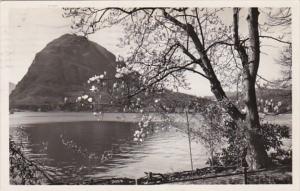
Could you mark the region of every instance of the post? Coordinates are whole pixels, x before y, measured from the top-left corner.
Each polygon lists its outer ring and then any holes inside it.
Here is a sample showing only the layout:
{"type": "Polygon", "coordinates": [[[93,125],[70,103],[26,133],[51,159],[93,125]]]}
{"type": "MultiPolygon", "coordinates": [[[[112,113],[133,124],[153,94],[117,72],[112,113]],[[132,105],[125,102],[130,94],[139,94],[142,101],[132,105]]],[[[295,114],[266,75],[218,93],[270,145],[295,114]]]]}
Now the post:
{"type": "Polygon", "coordinates": [[[247,167],[244,167],[244,184],[248,184],[247,179],[247,167]]]}
{"type": "Polygon", "coordinates": [[[189,146],[190,158],[191,164],[191,168],[193,172],[193,166],[192,153],[191,146],[190,131],[189,124],[188,111],[184,112],[186,113],[187,127],[188,134],[189,146]]]}

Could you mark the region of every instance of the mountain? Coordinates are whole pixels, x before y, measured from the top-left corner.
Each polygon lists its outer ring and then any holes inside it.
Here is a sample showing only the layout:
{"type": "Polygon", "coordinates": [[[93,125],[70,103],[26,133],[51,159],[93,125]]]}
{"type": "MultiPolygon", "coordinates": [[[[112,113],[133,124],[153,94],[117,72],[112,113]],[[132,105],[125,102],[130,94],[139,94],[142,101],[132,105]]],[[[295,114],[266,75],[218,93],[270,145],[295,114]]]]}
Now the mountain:
{"type": "Polygon", "coordinates": [[[102,74],[106,72],[108,77],[114,76],[116,72],[116,68],[117,64],[115,55],[114,55],[103,47],[96,43],[91,41],[84,37],[71,34],[65,34],[46,45],[46,47],[37,53],[33,61],[26,74],[16,87],[10,94],[10,107],[19,107],[46,105],[58,105],[64,102],[64,98],[80,95],[84,85],[91,76],[102,74]]]}
{"type": "MultiPolygon", "coordinates": [[[[24,77],[16,86],[10,95],[10,108],[26,109],[33,110],[51,110],[55,109],[72,110],[89,110],[91,106],[85,104],[83,108],[76,103],[76,98],[89,92],[90,86],[87,85],[87,80],[92,76],[106,73],[108,78],[114,78],[116,71],[117,65],[124,65],[124,63],[116,62],[116,57],[110,52],[103,47],[96,43],[91,41],[84,37],[70,34],[66,34],[49,43],[41,51],[37,53],[32,63],[24,77]]],[[[166,107],[170,108],[176,109],[184,108],[184,105],[192,102],[204,105],[208,100],[181,93],[165,90],[163,93],[141,97],[147,103],[153,103],[153,99],[159,99],[166,107]]],[[[105,105],[107,111],[121,111],[120,105],[112,105],[111,96],[108,92],[102,91],[102,104],[105,105]]],[[[136,82],[135,78],[130,73],[131,80],[136,82]]],[[[112,85],[113,80],[107,83],[112,85]]]]}
{"type": "Polygon", "coordinates": [[[9,82],[9,95],[15,88],[16,86],[17,85],[11,82],[9,82]]]}

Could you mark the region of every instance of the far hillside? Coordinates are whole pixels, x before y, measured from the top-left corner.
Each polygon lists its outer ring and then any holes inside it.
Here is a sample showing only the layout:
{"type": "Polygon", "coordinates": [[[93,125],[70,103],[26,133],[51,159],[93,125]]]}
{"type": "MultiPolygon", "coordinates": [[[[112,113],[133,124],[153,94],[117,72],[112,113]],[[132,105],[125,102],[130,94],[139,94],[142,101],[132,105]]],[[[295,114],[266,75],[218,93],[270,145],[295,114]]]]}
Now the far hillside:
{"type": "MultiPolygon", "coordinates": [[[[266,104],[266,102],[272,104],[273,102],[274,108],[280,101],[280,113],[291,113],[292,111],[292,90],[290,89],[276,89],[262,88],[258,88],[260,89],[256,89],[257,99],[258,106],[261,107],[260,110],[263,111],[262,105],[263,106],[267,105],[266,104]]],[[[235,92],[227,92],[227,96],[231,99],[236,101],[237,99],[237,93],[235,92]]],[[[239,92],[239,97],[241,96],[241,92],[239,92]]]]}

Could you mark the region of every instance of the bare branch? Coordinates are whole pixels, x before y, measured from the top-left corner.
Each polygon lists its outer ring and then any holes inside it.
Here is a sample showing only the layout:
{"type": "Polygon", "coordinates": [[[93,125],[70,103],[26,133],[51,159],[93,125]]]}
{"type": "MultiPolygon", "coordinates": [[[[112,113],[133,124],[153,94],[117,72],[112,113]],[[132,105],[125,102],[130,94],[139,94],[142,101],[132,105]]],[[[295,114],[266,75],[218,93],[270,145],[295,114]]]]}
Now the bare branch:
{"type": "Polygon", "coordinates": [[[202,28],[202,24],[201,24],[198,12],[198,8],[194,9],[196,10],[196,16],[197,20],[200,30],[201,37],[203,46],[205,49],[205,44],[203,32],[202,28]]]}
{"type": "Polygon", "coordinates": [[[278,38],[276,38],[271,36],[267,36],[262,35],[258,36],[262,38],[266,38],[273,39],[274,40],[285,44],[292,45],[292,43],[288,41],[284,41],[278,38]]]}
{"type": "Polygon", "coordinates": [[[230,43],[227,42],[228,38],[227,40],[219,41],[214,42],[205,49],[206,52],[210,49],[219,44],[224,45],[230,46],[234,46],[234,44],[230,43]]]}

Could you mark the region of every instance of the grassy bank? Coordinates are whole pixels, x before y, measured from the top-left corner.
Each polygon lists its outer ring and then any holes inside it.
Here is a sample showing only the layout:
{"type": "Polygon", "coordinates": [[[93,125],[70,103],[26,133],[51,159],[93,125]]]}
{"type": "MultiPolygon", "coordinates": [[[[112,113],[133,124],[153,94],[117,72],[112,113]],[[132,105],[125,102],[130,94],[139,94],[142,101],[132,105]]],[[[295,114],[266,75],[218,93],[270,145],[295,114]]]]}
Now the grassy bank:
{"type": "Polygon", "coordinates": [[[271,123],[275,123],[281,125],[285,125],[291,128],[292,128],[292,114],[289,113],[289,114],[270,115],[262,115],[260,116],[262,121],[271,123]]]}
{"type": "MultiPolygon", "coordinates": [[[[260,172],[247,174],[247,184],[291,184],[292,182],[292,170],[291,166],[285,166],[283,167],[276,167],[268,170],[264,170],[260,172]]],[[[177,182],[174,184],[245,184],[245,179],[244,174],[235,175],[231,176],[223,176],[223,175],[233,173],[230,171],[225,171],[225,172],[213,174],[207,174],[206,177],[212,176],[214,178],[209,178],[190,181],[181,182],[177,182]],[[224,177],[215,177],[217,176],[222,176],[224,177]]]]}

